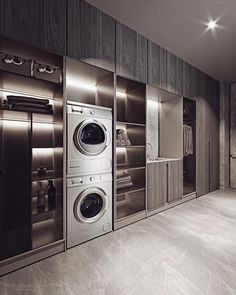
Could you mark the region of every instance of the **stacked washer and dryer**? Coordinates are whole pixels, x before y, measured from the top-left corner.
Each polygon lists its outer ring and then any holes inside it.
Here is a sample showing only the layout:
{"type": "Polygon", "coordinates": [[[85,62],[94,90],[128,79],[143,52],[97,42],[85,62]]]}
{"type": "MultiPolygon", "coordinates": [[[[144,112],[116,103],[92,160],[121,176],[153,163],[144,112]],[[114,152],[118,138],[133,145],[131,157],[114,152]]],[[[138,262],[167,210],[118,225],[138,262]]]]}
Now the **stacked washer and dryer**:
{"type": "Polygon", "coordinates": [[[93,106],[71,102],[67,102],[67,249],[111,231],[112,229],[112,110],[108,108],[93,106]]]}

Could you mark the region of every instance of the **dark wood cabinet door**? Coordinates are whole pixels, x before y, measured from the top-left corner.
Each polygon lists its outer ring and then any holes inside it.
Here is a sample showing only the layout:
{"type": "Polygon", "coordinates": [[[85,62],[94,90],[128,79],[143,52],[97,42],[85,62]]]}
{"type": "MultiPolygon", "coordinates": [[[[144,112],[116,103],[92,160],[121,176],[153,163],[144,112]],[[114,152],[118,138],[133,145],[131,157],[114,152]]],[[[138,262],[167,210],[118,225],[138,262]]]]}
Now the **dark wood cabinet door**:
{"type": "Polygon", "coordinates": [[[199,72],[195,67],[191,66],[191,98],[198,97],[200,96],[199,81],[199,72]]]}
{"type": "Polygon", "coordinates": [[[168,202],[172,202],[182,198],[183,196],[183,165],[182,160],[175,160],[171,161],[168,161],[167,165],[168,173],[168,199],[167,197],[168,202]]]}
{"type": "Polygon", "coordinates": [[[210,84],[211,86],[211,91],[209,99],[209,105],[210,109],[209,118],[209,134],[210,140],[209,138],[210,144],[210,192],[217,190],[219,187],[219,159],[220,155],[219,146],[219,111],[220,107],[219,96],[219,83],[211,78],[210,84]]]}
{"type": "MultiPolygon", "coordinates": [[[[236,115],[235,117],[236,111],[236,83],[232,83],[230,87],[230,95],[231,99],[230,100],[230,155],[234,157],[236,157],[236,115]]],[[[234,173],[235,175],[236,173],[236,172],[234,173]]],[[[236,162],[235,160],[234,162],[236,162]]],[[[234,165],[235,167],[235,164],[234,165]]],[[[236,183],[236,180],[235,181],[236,183]]]]}
{"type": "Polygon", "coordinates": [[[2,7],[3,13],[2,35],[14,40],[20,41],[28,45],[43,49],[63,55],[65,54],[66,27],[66,0],[10,0],[8,1],[3,1],[2,7]]]}
{"type": "Polygon", "coordinates": [[[105,69],[113,71],[115,70],[115,20],[83,0],[68,0],[68,26],[67,31],[68,35],[67,42],[67,55],[72,58],[78,59],[87,63],[98,66],[105,69]]]}
{"type": "Polygon", "coordinates": [[[167,176],[168,178],[167,171],[167,162],[152,162],[154,163],[149,163],[147,167],[147,209],[150,210],[163,206],[167,203],[167,176]]]}
{"type": "Polygon", "coordinates": [[[187,98],[191,98],[191,65],[185,62],[183,64],[183,96],[187,98]]]}
{"type": "Polygon", "coordinates": [[[176,58],[176,87],[175,91],[176,89],[176,94],[181,95],[183,95],[183,60],[177,57],[176,58]]]}
{"type": "Polygon", "coordinates": [[[9,38],[20,41],[24,42],[26,44],[31,45],[36,47],[40,47],[43,41],[42,36],[42,28],[43,4],[43,0],[8,0],[3,2],[3,35],[9,38]]]}
{"type": "Polygon", "coordinates": [[[4,10],[3,6],[4,0],[0,0],[0,35],[3,35],[3,30],[4,16],[4,10]]]}
{"type": "Polygon", "coordinates": [[[148,84],[156,87],[160,87],[160,46],[153,42],[149,40],[148,41],[148,79],[148,84]]]}
{"type": "Polygon", "coordinates": [[[209,142],[208,113],[207,102],[205,98],[201,97],[197,97],[199,98],[195,98],[196,102],[196,145],[197,143],[196,150],[196,179],[197,195],[200,196],[207,194],[209,191],[209,142]]]}
{"type": "Polygon", "coordinates": [[[147,39],[128,27],[118,22],[116,24],[116,70],[117,74],[129,78],[137,80],[141,82],[147,82],[147,39]]]}
{"type": "Polygon", "coordinates": [[[166,90],[167,88],[167,52],[164,48],[160,48],[160,88],[166,90]]]}
{"type": "Polygon", "coordinates": [[[167,52],[167,90],[173,93],[175,93],[176,89],[176,56],[169,52],[167,52]]]}
{"type": "Polygon", "coordinates": [[[44,0],[43,23],[43,49],[62,55],[66,55],[66,0],[44,0]]]}

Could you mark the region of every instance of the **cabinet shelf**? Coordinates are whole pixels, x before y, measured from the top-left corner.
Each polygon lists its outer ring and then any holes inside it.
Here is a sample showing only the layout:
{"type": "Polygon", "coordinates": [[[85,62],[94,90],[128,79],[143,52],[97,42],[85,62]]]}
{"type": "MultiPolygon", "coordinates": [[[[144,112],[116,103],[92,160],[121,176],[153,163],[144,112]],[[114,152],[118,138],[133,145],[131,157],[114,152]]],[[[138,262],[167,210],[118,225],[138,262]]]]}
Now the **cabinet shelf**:
{"type": "Polygon", "coordinates": [[[133,126],[146,127],[146,125],[141,123],[137,123],[127,122],[121,121],[117,121],[117,125],[128,125],[133,126]]]}
{"type": "Polygon", "coordinates": [[[58,229],[58,228],[54,220],[53,219],[49,219],[49,220],[44,221],[33,224],[32,229],[32,236],[33,238],[32,243],[32,247],[33,249],[52,243],[61,239],[62,237],[62,235],[58,229]]]}
{"type": "Polygon", "coordinates": [[[132,192],[127,192],[123,194],[118,196],[117,205],[117,212],[116,210],[117,216],[117,220],[121,219],[125,217],[129,217],[134,214],[139,213],[145,210],[145,198],[146,194],[145,189],[144,189],[132,192]]]}
{"type": "Polygon", "coordinates": [[[117,146],[115,147],[119,149],[120,148],[147,148],[143,145],[131,145],[127,146],[117,146]]]}
{"type": "Polygon", "coordinates": [[[37,171],[32,173],[32,182],[42,181],[53,180],[59,180],[61,179],[62,181],[62,171],[55,172],[47,171],[47,173],[43,175],[39,175],[38,176],[37,171]]]}
{"type": "Polygon", "coordinates": [[[128,170],[133,170],[144,169],[147,168],[143,165],[138,166],[127,164],[117,164],[117,171],[128,170]]]}
{"type": "Polygon", "coordinates": [[[141,191],[146,189],[145,187],[138,185],[133,185],[129,188],[119,189],[117,189],[117,196],[122,195],[126,193],[131,193],[141,191]]]}

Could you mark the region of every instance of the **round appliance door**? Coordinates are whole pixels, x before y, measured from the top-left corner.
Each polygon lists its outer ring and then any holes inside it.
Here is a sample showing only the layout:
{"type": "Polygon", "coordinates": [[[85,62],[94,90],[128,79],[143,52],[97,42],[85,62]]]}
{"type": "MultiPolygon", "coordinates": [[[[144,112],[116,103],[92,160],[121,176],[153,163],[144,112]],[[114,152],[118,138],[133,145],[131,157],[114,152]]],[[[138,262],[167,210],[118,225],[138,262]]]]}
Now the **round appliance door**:
{"type": "Polygon", "coordinates": [[[77,149],[82,153],[86,155],[90,155],[94,156],[99,154],[103,152],[106,148],[108,144],[108,140],[109,140],[107,131],[103,124],[96,120],[85,120],[79,124],[75,130],[74,135],[74,143],[77,149]]]}
{"type": "Polygon", "coordinates": [[[107,196],[103,190],[99,188],[89,188],[81,193],[77,198],[74,204],[74,215],[77,220],[81,223],[92,223],[96,222],[103,217],[103,216],[107,209],[109,204],[109,200],[107,196]]]}

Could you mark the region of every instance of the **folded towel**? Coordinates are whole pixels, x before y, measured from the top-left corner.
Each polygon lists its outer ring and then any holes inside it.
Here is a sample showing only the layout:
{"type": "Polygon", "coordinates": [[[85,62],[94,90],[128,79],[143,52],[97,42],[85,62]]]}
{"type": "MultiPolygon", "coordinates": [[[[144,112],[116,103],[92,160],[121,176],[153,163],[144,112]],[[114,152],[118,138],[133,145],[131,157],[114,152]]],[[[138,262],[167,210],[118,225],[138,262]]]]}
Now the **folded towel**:
{"type": "Polygon", "coordinates": [[[48,114],[53,114],[53,110],[52,109],[42,108],[37,108],[33,107],[35,108],[28,106],[23,106],[13,105],[11,109],[14,110],[20,111],[31,112],[39,113],[48,114]]]}
{"type": "Polygon", "coordinates": [[[121,183],[133,180],[131,178],[131,176],[123,176],[125,177],[121,177],[117,178],[117,181],[116,179],[117,183],[121,183]]]}
{"type": "Polygon", "coordinates": [[[120,189],[132,187],[133,183],[132,181],[127,181],[129,182],[125,182],[123,183],[117,184],[117,189],[120,189]]]}
{"type": "Polygon", "coordinates": [[[44,105],[33,103],[18,102],[16,103],[12,103],[12,107],[15,106],[29,107],[41,109],[46,109],[50,110],[52,109],[52,105],[44,105]]]}
{"type": "Polygon", "coordinates": [[[7,98],[9,104],[18,103],[16,102],[32,103],[43,105],[45,105],[49,104],[49,100],[47,99],[40,99],[29,97],[20,96],[16,96],[8,95],[7,98]]]}

